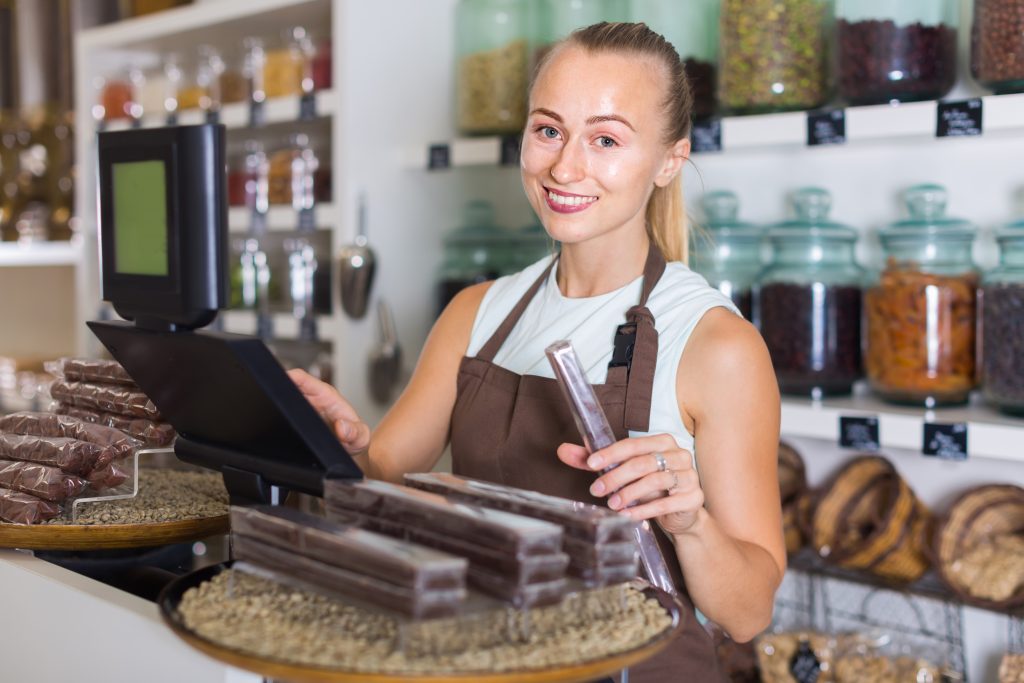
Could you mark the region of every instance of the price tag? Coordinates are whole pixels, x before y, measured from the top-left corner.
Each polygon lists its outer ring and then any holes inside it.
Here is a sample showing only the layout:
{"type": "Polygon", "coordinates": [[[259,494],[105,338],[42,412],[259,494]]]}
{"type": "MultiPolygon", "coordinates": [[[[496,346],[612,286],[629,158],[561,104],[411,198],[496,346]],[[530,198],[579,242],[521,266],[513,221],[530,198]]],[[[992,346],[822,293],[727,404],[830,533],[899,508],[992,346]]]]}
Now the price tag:
{"type": "Polygon", "coordinates": [[[265,125],[265,119],[266,121],[264,102],[250,101],[249,122],[249,127],[261,127],[265,125]]]}
{"type": "Polygon", "coordinates": [[[966,460],[968,456],[968,432],[966,423],[925,423],[923,430],[923,447],[922,452],[926,455],[951,460],[966,460]]]}
{"type": "Polygon", "coordinates": [[[446,169],[450,167],[450,146],[445,143],[430,145],[428,149],[428,164],[427,166],[429,170],[435,170],[446,169]]]}
{"type": "Polygon", "coordinates": [[[979,98],[960,101],[939,102],[937,112],[937,128],[936,137],[981,136],[982,132],[983,101],[979,98]]]}
{"type": "Polygon", "coordinates": [[[722,151],[722,124],[720,119],[706,119],[693,122],[691,137],[692,151],[697,153],[722,151]]]}
{"type": "Polygon", "coordinates": [[[808,146],[844,144],[846,142],[845,109],[840,109],[807,113],[807,142],[808,146]]]}
{"type": "Polygon", "coordinates": [[[880,450],[879,422],[876,416],[839,416],[839,447],[868,451],[876,451],[880,450]]]}
{"type": "Polygon", "coordinates": [[[519,135],[509,135],[501,137],[500,158],[500,165],[505,166],[518,166],[520,161],[520,157],[521,139],[519,135]]]}
{"type": "Polygon", "coordinates": [[[299,103],[299,114],[298,119],[301,121],[308,121],[316,118],[316,98],[314,93],[306,93],[301,96],[299,103]]]}
{"type": "Polygon", "coordinates": [[[217,110],[208,110],[205,117],[206,123],[211,124],[216,124],[220,122],[220,112],[217,110]]]}
{"type": "Polygon", "coordinates": [[[790,661],[790,671],[794,680],[800,683],[817,683],[821,673],[821,664],[815,655],[809,643],[803,640],[790,661]]]}
{"type": "Polygon", "coordinates": [[[176,111],[168,113],[166,117],[165,124],[167,126],[176,126],[178,122],[178,117],[176,111]]]}

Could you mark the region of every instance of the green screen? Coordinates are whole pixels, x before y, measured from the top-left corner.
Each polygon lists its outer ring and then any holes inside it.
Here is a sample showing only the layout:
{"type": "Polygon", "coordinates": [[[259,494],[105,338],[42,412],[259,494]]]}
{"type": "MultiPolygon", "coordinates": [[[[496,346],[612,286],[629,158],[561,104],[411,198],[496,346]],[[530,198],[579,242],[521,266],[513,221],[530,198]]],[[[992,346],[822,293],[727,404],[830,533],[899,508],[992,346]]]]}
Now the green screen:
{"type": "Polygon", "coordinates": [[[169,275],[165,167],[164,161],[146,160],[148,161],[113,163],[113,209],[115,248],[115,271],[122,274],[164,276],[169,275]]]}

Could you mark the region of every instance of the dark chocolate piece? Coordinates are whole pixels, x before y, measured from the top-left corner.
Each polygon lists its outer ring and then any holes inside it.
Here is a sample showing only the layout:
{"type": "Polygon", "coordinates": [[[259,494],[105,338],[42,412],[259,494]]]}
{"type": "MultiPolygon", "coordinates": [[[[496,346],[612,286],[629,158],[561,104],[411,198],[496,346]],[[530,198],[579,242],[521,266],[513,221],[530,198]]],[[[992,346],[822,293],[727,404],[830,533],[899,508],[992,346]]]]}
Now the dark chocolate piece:
{"type": "Polygon", "coordinates": [[[6,522],[22,524],[33,524],[42,522],[53,518],[60,514],[60,509],[58,505],[34,496],[4,488],[0,488],[0,519],[6,522]]]}
{"type": "Polygon", "coordinates": [[[85,408],[63,403],[59,403],[56,410],[58,414],[71,416],[92,423],[102,425],[116,429],[134,438],[143,441],[148,447],[165,447],[170,445],[176,437],[176,433],[171,425],[165,422],[159,422],[141,418],[129,417],[112,413],[85,408]]]}
{"type": "Polygon", "coordinates": [[[638,556],[636,543],[631,539],[627,541],[597,544],[568,536],[563,539],[563,546],[565,551],[569,556],[573,566],[585,567],[600,564],[623,564],[636,561],[638,556]]]}
{"type": "Polygon", "coordinates": [[[99,410],[134,417],[156,420],[162,419],[160,413],[150,399],[142,392],[128,387],[56,380],[50,387],[51,396],[58,401],[93,410],[99,410]]]}
{"type": "Polygon", "coordinates": [[[103,449],[93,467],[101,468],[112,460],[128,457],[143,445],[140,441],[129,436],[120,430],[100,424],[94,424],[89,421],[67,415],[37,412],[20,412],[0,417],[0,432],[24,435],[71,438],[95,444],[103,449]]]}
{"type": "Polygon", "coordinates": [[[504,576],[487,570],[475,565],[471,565],[469,571],[469,580],[471,585],[485,593],[509,603],[518,608],[524,608],[554,604],[560,601],[566,594],[568,587],[568,583],[565,577],[548,582],[523,585],[509,581],[504,576]]]}
{"type": "Polygon", "coordinates": [[[22,461],[0,461],[0,486],[11,490],[29,494],[53,502],[60,502],[70,497],[79,495],[85,489],[86,481],[76,476],[65,474],[59,468],[22,461]]]}
{"type": "Polygon", "coordinates": [[[72,358],[64,358],[61,364],[61,371],[67,380],[117,384],[135,386],[135,382],[123,367],[117,361],[111,360],[72,358]]]}
{"type": "Polygon", "coordinates": [[[76,475],[85,475],[92,471],[94,465],[102,449],[94,444],[70,438],[7,434],[0,433],[0,459],[26,461],[56,467],[66,473],[76,475]]]}

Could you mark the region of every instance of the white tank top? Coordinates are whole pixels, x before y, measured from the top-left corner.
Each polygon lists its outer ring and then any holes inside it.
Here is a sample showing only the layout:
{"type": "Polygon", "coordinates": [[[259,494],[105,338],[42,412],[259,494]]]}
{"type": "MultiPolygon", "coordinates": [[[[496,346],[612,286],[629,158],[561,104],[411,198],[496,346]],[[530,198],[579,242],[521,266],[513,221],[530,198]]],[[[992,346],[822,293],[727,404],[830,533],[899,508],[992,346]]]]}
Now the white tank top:
{"type": "MultiPolygon", "coordinates": [[[[571,341],[592,384],[605,383],[617,327],[625,322],[628,309],[637,304],[641,294],[642,276],[614,291],[594,297],[568,298],[562,295],[556,281],[556,268],[550,273],[505,342],[495,356],[494,364],[521,375],[554,376],[544,352],[548,345],[563,338],[571,341]]],[[[663,275],[646,302],[655,319],[659,343],[648,432],[630,432],[631,437],[665,433],[673,435],[680,447],[694,452],[694,439],[681,419],[676,391],[677,370],[683,350],[695,326],[708,310],[721,306],[741,315],[729,298],[707,284],[705,279],[680,262],[669,262],[663,275]]],[[[467,352],[467,356],[475,356],[550,261],[549,256],[518,273],[497,279],[484,296],[475,319],[467,352]]]]}

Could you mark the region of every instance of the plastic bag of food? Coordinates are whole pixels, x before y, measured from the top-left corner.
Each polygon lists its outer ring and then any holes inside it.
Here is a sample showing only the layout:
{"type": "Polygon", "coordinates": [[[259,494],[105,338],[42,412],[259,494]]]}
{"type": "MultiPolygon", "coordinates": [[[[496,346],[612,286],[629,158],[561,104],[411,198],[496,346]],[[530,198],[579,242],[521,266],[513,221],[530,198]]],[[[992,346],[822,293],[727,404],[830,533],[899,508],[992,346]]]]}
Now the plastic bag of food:
{"type": "Polygon", "coordinates": [[[134,381],[117,361],[109,360],[78,358],[62,358],[45,364],[47,371],[57,376],[72,381],[79,381],[136,386],[134,381]]]}
{"type": "Polygon", "coordinates": [[[0,433],[0,459],[24,461],[55,467],[66,473],[76,475],[85,475],[92,471],[103,449],[95,444],[70,438],[7,434],[0,433]]]}
{"type": "Polygon", "coordinates": [[[174,429],[169,423],[129,417],[107,412],[89,409],[62,403],[57,406],[57,414],[71,416],[88,422],[102,425],[116,429],[144,442],[146,446],[155,447],[165,447],[170,445],[176,436],[174,429]]]}
{"type": "Polygon", "coordinates": [[[127,458],[143,445],[140,441],[115,428],[93,423],[76,417],[51,413],[20,412],[0,417],[0,431],[13,434],[71,438],[89,442],[101,447],[103,451],[94,467],[99,468],[103,467],[113,460],[127,458]]]}
{"type": "Polygon", "coordinates": [[[35,524],[51,519],[59,515],[60,509],[58,505],[34,496],[4,488],[0,488],[0,519],[6,522],[22,524],[35,524]]]}
{"type": "Polygon", "coordinates": [[[103,489],[114,488],[125,482],[131,475],[131,462],[113,460],[107,463],[103,466],[90,471],[85,478],[92,487],[96,489],[103,489]]]}
{"type": "Polygon", "coordinates": [[[160,420],[161,416],[155,405],[142,391],[125,387],[58,380],[51,385],[50,391],[52,398],[60,402],[94,410],[99,410],[134,417],[144,418],[152,420],[160,420]]]}
{"type": "Polygon", "coordinates": [[[66,474],[57,468],[28,462],[0,460],[0,486],[14,491],[30,494],[49,501],[60,502],[70,497],[79,495],[84,489],[87,483],[83,478],[66,474]]]}

